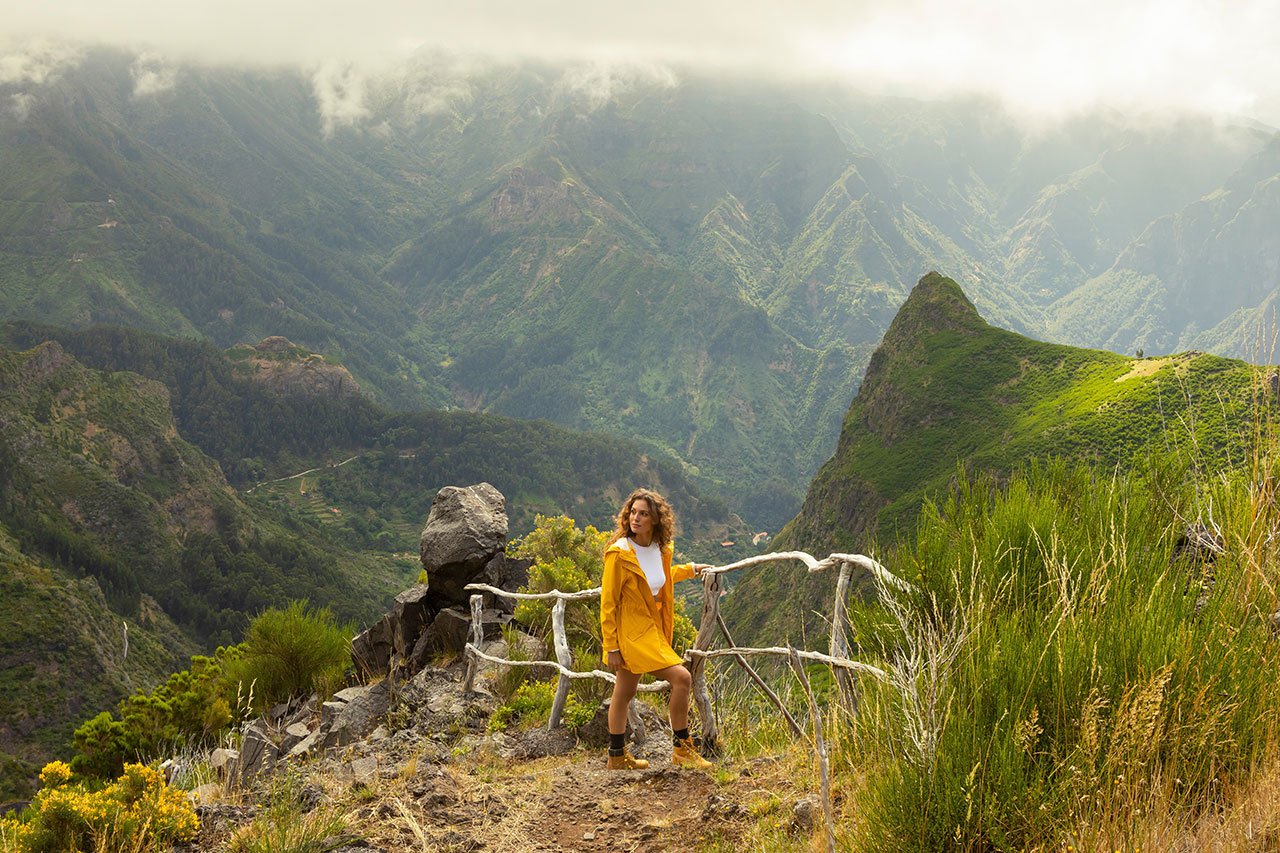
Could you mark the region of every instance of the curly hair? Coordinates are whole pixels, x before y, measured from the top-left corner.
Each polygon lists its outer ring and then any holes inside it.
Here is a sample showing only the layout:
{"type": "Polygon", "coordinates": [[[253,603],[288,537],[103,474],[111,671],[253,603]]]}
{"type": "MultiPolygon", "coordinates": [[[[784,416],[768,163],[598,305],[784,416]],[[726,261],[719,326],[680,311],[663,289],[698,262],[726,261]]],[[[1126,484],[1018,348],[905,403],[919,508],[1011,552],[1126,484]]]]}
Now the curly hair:
{"type": "Polygon", "coordinates": [[[632,508],[636,500],[643,499],[648,502],[653,518],[653,540],[664,550],[674,539],[676,523],[675,514],[669,503],[658,492],[644,488],[637,488],[628,496],[616,517],[616,526],[606,546],[631,535],[629,519],[632,508]]]}

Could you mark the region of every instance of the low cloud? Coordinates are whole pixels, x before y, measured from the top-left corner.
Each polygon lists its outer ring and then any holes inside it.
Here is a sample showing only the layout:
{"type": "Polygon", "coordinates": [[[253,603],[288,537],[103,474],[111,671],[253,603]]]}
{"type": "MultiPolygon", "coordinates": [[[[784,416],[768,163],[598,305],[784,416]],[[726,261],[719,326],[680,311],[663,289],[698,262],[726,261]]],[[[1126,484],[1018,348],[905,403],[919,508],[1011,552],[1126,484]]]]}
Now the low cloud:
{"type": "Polygon", "coordinates": [[[12,115],[20,121],[25,121],[29,114],[36,97],[23,91],[10,96],[9,101],[9,109],[12,115]]]}
{"type": "Polygon", "coordinates": [[[312,88],[320,115],[325,136],[331,136],[337,128],[353,126],[370,117],[370,110],[366,102],[368,79],[361,70],[350,64],[329,63],[315,70],[312,75],[312,88]]]}
{"type": "Polygon", "coordinates": [[[159,55],[152,53],[143,53],[138,56],[130,69],[134,82],[133,98],[142,98],[156,95],[174,88],[176,80],[176,70],[168,65],[159,55]]]}
{"type": "Polygon", "coordinates": [[[76,46],[46,38],[36,38],[24,43],[11,43],[5,48],[0,45],[0,84],[19,85],[42,85],[55,79],[60,71],[78,64],[82,57],[82,51],[76,46]]]}
{"type": "Polygon", "coordinates": [[[639,87],[655,87],[671,88],[677,85],[678,78],[671,69],[660,65],[633,63],[609,63],[598,61],[589,64],[572,66],[565,71],[556,85],[556,89],[578,102],[589,111],[597,110],[619,97],[639,87]]]}
{"type": "MultiPolygon", "coordinates": [[[[316,90],[329,128],[359,120],[358,80],[384,79],[424,50],[509,62],[531,59],[610,69],[642,66],[782,78],[841,80],[860,88],[921,96],[984,95],[1000,99],[1017,111],[1048,117],[1099,107],[1240,114],[1280,124],[1280,55],[1274,37],[1280,30],[1280,4],[1273,0],[1115,0],[989,0],[967,4],[947,0],[843,0],[649,0],[643,3],[584,3],[579,0],[477,0],[468,4],[430,0],[372,0],[358,4],[328,0],[224,0],[216,4],[161,4],[156,0],[61,0],[6,12],[6,31],[15,38],[99,42],[158,52],[172,60],[317,68],[316,90]]],[[[589,72],[566,84],[595,104],[623,80],[613,70],[589,72]]],[[[437,112],[467,95],[464,85],[421,87],[416,109],[437,112]]],[[[0,81],[17,76],[32,82],[57,67],[53,61],[16,66],[0,59],[0,81]]]]}

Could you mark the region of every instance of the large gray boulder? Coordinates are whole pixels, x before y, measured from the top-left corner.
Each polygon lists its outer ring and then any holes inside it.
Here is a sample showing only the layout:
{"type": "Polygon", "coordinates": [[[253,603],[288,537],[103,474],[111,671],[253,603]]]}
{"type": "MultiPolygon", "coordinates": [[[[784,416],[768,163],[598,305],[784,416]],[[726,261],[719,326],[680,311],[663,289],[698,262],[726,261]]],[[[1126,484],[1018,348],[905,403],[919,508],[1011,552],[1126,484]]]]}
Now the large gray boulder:
{"type": "Polygon", "coordinates": [[[503,552],[508,531],[508,522],[503,494],[487,482],[468,487],[446,486],[436,494],[420,542],[420,559],[429,579],[429,600],[436,609],[456,605],[464,605],[470,594],[462,588],[478,578],[496,554],[503,552]]]}

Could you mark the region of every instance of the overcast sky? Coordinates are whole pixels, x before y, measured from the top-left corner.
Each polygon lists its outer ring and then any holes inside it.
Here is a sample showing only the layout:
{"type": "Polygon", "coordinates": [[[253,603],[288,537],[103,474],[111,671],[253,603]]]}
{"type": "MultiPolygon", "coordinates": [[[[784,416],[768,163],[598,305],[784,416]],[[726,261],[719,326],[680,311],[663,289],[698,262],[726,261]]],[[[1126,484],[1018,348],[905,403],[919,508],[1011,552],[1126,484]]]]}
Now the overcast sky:
{"type": "Polygon", "coordinates": [[[0,0],[0,32],[9,45],[0,50],[0,82],[23,81],[22,52],[40,38],[111,43],[150,51],[158,82],[163,83],[163,62],[268,63],[315,67],[349,63],[372,74],[389,68],[421,48],[444,48],[456,54],[697,68],[802,79],[836,77],[866,88],[935,97],[955,92],[993,94],[1020,110],[1051,117],[1101,104],[1146,112],[1180,109],[1249,116],[1280,126],[1280,0],[996,0],[966,3],[953,0],[789,0],[456,0],[446,3],[417,0],[164,0],[0,0]]]}

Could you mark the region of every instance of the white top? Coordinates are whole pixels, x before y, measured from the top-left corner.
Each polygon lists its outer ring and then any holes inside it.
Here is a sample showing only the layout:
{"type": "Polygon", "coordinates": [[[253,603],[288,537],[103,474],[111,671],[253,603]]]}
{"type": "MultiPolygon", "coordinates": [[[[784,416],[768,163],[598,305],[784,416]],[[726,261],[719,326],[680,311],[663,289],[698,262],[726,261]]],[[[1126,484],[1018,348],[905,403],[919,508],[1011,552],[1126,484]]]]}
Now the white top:
{"type": "Polygon", "coordinates": [[[628,539],[649,584],[652,593],[655,597],[666,583],[666,577],[663,566],[662,553],[656,541],[647,546],[640,546],[633,540],[628,539]]]}

